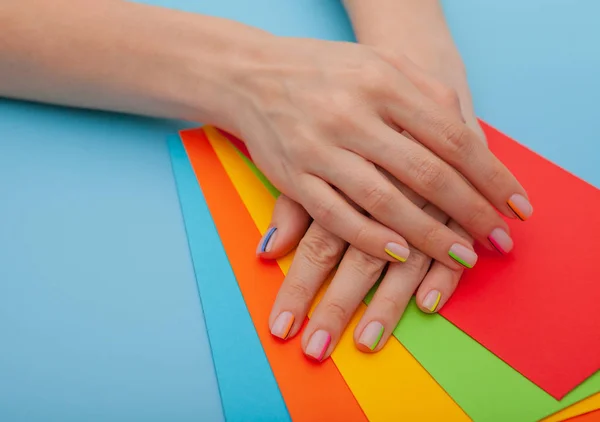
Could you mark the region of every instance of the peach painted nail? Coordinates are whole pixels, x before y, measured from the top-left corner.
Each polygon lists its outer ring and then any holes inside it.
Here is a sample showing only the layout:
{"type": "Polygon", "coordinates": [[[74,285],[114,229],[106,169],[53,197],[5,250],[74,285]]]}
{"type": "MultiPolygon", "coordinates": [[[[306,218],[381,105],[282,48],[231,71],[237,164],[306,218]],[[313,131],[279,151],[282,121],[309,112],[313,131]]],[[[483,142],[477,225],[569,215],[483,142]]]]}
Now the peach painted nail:
{"type": "Polygon", "coordinates": [[[390,242],[386,244],[385,248],[385,252],[390,256],[395,259],[401,262],[405,262],[408,258],[410,251],[408,248],[403,246],[399,244],[390,242]]]}
{"type": "Polygon", "coordinates": [[[478,257],[476,253],[472,250],[460,244],[456,243],[457,244],[453,244],[448,253],[450,257],[463,266],[470,269],[474,266],[477,261],[478,257]]]}
{"type": "Polygon", "coordinates": [[[324,357],[331,342],[331,335],[327,332],[323,330],[319,330],[312,334],[312,335],[306,349],[305,353],[309,356],[320,362],[324,357]]]}
{"type": "Polygon", "coordinates": [[[380,322],[376,321],[372,321],[364,328],[362,333],[359,339],[359,343],[363,345],[371,350],[375,349],[379,343],[383,335],[384,331],[384,327],[380,322]]]}
{"type": "Polygon", "coordinates": [[[274,336],[285,340],[289,334],[295,319],[294,315],[288,311],[284,311],[276,318],[271,329],[271,334],[274,336]]]}
{"type": "Polygon", "coordinates": [[[271,249],[274,241],[277,228],[275,227],[271,227],[265,234],[262,238],[258,245],[256,253],[259,254],[267,252],[270,252],[271,249]]]}
{"type": "Polygon", "coordinates": [[[530,202],[523,196],[519,194],[514,194],[508,199],[507,203],[513,212],[521,221],[525,221],[531,216],[533,212],[533,208],[530,202]]]}
{"type": "Polygon", "coordinates": [[[499,253],[503,254],[507,254],[512,250],[514,245],[513,241],[506,231],[500,228],[496,228],[489,235],[488,239],[493,246],[499,253]]]}
{"type": "Polygon", "coordinates": [[[436,290],[431,290],[426,296],[423,301],[423,306],[431,312],[435,312],[439,304],[441,298],[441,294],[440,292],[436,290]]]}

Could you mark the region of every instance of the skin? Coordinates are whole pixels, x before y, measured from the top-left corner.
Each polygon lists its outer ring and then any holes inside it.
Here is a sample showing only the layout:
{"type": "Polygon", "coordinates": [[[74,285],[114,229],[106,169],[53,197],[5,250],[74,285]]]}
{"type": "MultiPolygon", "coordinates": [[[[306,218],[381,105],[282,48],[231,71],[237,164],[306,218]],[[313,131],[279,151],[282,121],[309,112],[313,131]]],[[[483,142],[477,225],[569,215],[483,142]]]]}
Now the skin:
{"type": "MultiPolygon", "coordinates": [[[[464,270],[446,265],[411,245],[410,257],[406,263],[390,263],[360,251],[316,222],[311,222],[310,215],[298,204],[282,194],[277,202],[271,224],[277,231],[268,251],[260,254],[264,258],[273,259],[283,256],[297,246],[294,261],[275,301],[269,320],[271,328],[280,312],[289,311],[296,317],[287,338],[297,335],[316,294],[337,265],[339,266],[322,300],[317,306],[302,335],[302,347],[306,353],[311,334],[324,329],[333,338],[323,358],[331,354],[360,302],[378,279],[387,265],[387,271],[373,299],[353,332],[356,347],[365,352],[377,352],[384,346],[401,317],[412,296],[416,294],[417,305],[425,312],[438,312],[454,292],[464,270]],[[361,341],[361,335],[370,322],[382,323],[384,333],[375,348],[361,341]],[[440,299],[433,311],[425,300],[429,292],[440,292],[440,299]]],[[[398,51],[408,56],[427,75],[428,95],[452,113],[463,118],[478,136],[482,145],[486,145],[484,135],[476,119],[463,64],[443,18],[443,14],[437,0],[412,0],[403,1],[383,0],[371,1],[349,0],[345,3],[359,42],[398,51]],[[452,87],[458,94],[459,101],[447,101],[443,94],[445,87],[452,87]]],[[[437,207],[410,189],[392,176],[386,174],[392,183],[426,213],[472,244],[473,239],[460,225],[437,207]]]]}
{"type": "MultiPolygon", "coordinates": [[[[458,270],[462,267],[449,256],[449,250],[457,244],[474,253],[468,240],[419,207],[405,190],[398,190],[389,175],[457,221],[474,238],[484,243],[493,229],[509,230],[497,211],[514,219],[506,200],[516,193],[526,198],[526,192],[504,165],[481,143],[476,129],[469,125],[447,104],[458,104],[459,95],[453,86],[433,81],[408,55],[389,44],[374,45],[279,37],[245,25],[228,20],[118,0],[9,0],[0,2],[0,24],[4,35],[0,40],[0,94],[5,97],[170,118],[199,121],[222,128],[243,139],[259,167],[283,194],[303,207],[317,223],[358,250],[380,260],[395,261],[384,249],[390,242],[405,248],[410,244],[450,268],[458,270]]],[[[362,39],[382,16],[373,13],[364,1],[347,3],[354,20],[368,23],[355,25],[362,39]]],[[[427,7],[407,0],[381,3],[385,6],[418,11],[426,16],[427,7]]],[[[414,33],[423,33],[422,22],[415,18],[412,25],[414,33]]]]}

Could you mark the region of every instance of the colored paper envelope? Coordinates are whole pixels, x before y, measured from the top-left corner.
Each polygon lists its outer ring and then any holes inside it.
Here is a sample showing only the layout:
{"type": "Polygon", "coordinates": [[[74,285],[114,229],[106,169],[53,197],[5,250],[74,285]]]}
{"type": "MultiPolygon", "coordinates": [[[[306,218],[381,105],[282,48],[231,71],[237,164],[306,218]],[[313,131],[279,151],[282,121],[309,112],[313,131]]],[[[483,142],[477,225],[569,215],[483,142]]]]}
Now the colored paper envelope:
{"type": "MultiPolygon", "coordinates": [[[[440,312],[445,317],[558,400],[600,368],[600,313],[593,311],[600,300],[600,267],[595,266],[593,257],[600,254],[600,243],[594,241],[600,234],[600,191],[529,150],[482,122],[491,149],[511,170],[527,189],[535,208],[534,216],[525,223],[516,220],[508,220],[516,247],[507,257],[500,257],[479,247],[480,259],[474,269],[465,272],[457,290],[440,312]]],[[[221,132],[244,153],[248,154],[243,143],[228,134],[221,132]]]]}
{"type": "MultiPolygon", "coordinates": [[[[475,420],[522,421],[537,420],[560,410],[600,390],[600,374],[594,375],[559,402],[539,388],[439,315],[425,315],[412,303],[394,333],[467,413],[475,420]],[[444,344],[445,348],[440,348],[438,344],[444,344]]],[[[246,160],[247,164],[264,184],[266,189],[274,197],[279,193],[260,173],[250,161],[246,160]]],[[[259,205],[262,210],[262,218],[268,221],[272,208],[263,200],[259,205]]],[[[584,405],[582,412],[586,411],[584,405]]],[[[235,143],[235,139],[229,138],[235,143]]]]}

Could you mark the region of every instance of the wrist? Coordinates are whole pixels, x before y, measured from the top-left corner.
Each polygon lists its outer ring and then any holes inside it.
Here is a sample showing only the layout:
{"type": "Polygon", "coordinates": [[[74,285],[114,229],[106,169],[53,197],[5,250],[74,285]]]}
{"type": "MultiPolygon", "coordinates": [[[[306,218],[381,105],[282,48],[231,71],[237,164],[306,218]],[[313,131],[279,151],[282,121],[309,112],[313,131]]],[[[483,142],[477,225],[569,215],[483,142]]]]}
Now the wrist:
{"type": "Polygon", "coordinates": [[[139,5],[146,9],[147,17],[146,24],[154,33],[142,42],[152,46],[148,53],[148,60],[154,67],[144,78],[147,91],[165,112],[160,114],[172,114],[175,118],[211,124],[233,132],[237,126],[240,113],[247,107],[247,98],[239,82],[260,57],[265,44],[275,36],[261,30],[234,21],[213,17],[179,12],[139,5]]]}
{"type": "Polygon", "coordinates": [[[359,43],[398,53],[406,54],[423,68],[436,68],[438,64],[430,62],[451,62],[455,64],[461,64],[460,57],[446,22],[441,5],[439,0],[344,0],[345,5],[352,23],[356,38],[359,43]]]}

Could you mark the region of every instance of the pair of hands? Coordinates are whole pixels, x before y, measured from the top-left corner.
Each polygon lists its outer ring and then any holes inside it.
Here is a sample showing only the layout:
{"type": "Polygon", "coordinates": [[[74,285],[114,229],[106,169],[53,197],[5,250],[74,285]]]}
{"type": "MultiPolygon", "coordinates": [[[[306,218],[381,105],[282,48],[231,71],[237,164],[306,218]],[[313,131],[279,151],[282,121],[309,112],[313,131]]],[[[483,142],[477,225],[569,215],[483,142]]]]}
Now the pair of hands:
{"type": "Polygon", "coordinates": [[[270,46],[269,51],[260,72],[252,72],[240,82],[251,100],[235,134],[244,139],[257,165],[281,192],[304,208],[323,228],[371,256],[390,261],[406,261],[410,253],[409,244],[452,269],[472,268],[478,260],[470,242],[425,212],[386,177],[384,171],[448,215],[476,240],[490,247],[491,242],[507,253],[513,246],[507,225],[496,210],[508,217],[519,215],[525,218],[532,212],[525,191],[508,169],[492,154],[474,130],[468,126],[458,110],[460,101],[455,91],[429,76],[406,56],[384,52],[360,44],[286,39],[270,46]]]}
{"type": "Polygon", "coordinates": [[[238,130],[258,166],[283,194],[279,197],[270,229],[258,247],[259,256],[269,259],[279,258],[298,246],[295,258],[273,307],[269,323],[273,335],[285,339],[298,333],[319,289],[339,262],[338,269],[303,333],[302,344],[305,354],[319,361],[330,355],[360,302],[387,268],[379,288],[354,333],[356,346],[363,351],[379,351],[392,333],[415,291],[419,307],[426,312],[436,312],[451,296],[465,268],[472,268],[478,259],[472,247],[475,240],[504,254],[514,247],[506,224],[497,211],[511,218],[527,219],[533,211],[523,187],[489,150],[474,115],[466,81],[457,53],[449,65],[427,72],[411,58],[362,45],[304,40],[287,40],[281,44],[296,43],[290,56],[276,46],[267,55],[276,55],[278,60],[266,60],[259,74],[242,81],[248,92],[261,92],[260,96],[247,94],[253,100],[238,130]]]}

